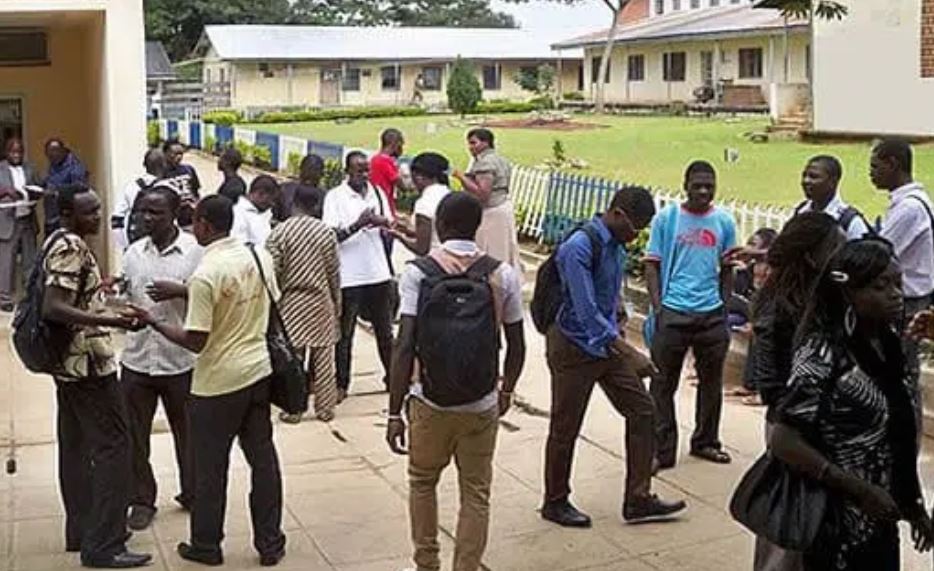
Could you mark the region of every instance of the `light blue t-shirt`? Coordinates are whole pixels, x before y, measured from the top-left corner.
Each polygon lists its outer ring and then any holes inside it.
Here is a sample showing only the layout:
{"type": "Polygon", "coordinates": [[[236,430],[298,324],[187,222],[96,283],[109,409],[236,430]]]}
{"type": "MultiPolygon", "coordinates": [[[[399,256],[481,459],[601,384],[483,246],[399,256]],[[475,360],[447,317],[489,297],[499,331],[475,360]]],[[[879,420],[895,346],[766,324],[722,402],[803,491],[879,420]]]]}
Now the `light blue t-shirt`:
{"type": "Polygon", "coordinates": [[[665,208],[654,218],[646,258],[660,262],[660,276],[662,292],[662,305],[673,310],[688,313],[703,313],[716,310],[723,305],[720,287],[721,262],[725,253],[736,245],[736,232],[735,223],[731,215],[722,209],[714,207],[704,214],[693,214],[676,203],[665,208]]]}

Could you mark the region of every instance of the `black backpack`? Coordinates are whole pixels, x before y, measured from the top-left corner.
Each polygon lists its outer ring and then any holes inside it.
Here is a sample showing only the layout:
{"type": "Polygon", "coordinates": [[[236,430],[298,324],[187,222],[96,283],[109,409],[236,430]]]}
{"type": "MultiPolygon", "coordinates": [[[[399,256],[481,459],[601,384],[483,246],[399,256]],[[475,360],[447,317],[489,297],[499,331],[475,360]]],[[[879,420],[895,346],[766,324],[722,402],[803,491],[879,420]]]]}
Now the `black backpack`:
{"type": "MultiPolygon", "coordinates": [[[[556,321],[558,313],[563,303],[563,296],[561,280],[556,260],[559,248],[556,248],[546,261],[542,264],[537,273],[533,297],[530,306],[530,311],[534,325],[541,334],[546,334],[550,326],[556,321]]],[[[591,242],[592,252],[592,268],[596,269],[602,254],[602,244],[596,230],[589,223],[573,229],[562,242],[566,242],[575,232],[580,231],[586,233],[591,242]]]]}
{"type": "Polygon", "coordinates": [[[438,405],[447,407],[467,404],[481,399],[495,389],[498,376],[499,338],[490,276],[502,263],[488,256],[482,256],[463,274],[449,274],[431,257],[426,256],[412,262],[424,275],[420,288],[416,326],[416,352],[421,366],[420,377],[425,397],[438,405]]]}
{"type": "MultiPolygon", "coordinates": [[[[61,372],[64,358],[73,337],[73,332],[66,326],[44,320],[42,314],[46,275],[45,268],[45,260],[53,245],[65,237],[65,231],[60,230],[49,238],[40,257],[36,260],[28,279],[24,299],[17,304],[12,323],[12,339],[15,351],[26,368],[33,373],[54,374],[61,372]]],[[[79,288],[83,290],[87,275],[83,272],[79,279],[82,284],[79,288]]]]}
{"type": "MultiPolygon", "coordinates": [[[[839,226],[845,233],[849,233],[849,228],[854,219],[858,218],[862,219],[866,227],[871,234],[875,234],[874,227],[869,223],[858,209],[848,205],[841,214],[837,221],[839,226]]],[[[807,206],[811,201],[804,201],[797,206],[794,211],[794,215],[796,216],[802,213],[803,208],[807,206]]]]}

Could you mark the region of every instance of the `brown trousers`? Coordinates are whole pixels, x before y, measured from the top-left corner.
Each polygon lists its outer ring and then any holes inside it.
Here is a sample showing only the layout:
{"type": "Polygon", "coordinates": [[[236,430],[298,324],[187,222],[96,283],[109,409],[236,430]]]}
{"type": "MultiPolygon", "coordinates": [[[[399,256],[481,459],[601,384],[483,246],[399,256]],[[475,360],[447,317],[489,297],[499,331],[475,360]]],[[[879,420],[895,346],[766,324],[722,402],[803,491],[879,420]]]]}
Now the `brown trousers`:
{"type": "Polygon", "coordinates": [[[571,492],[569,483],[575,446],[594,386],[599,384],[615,409],[626,419],[626,499],[631,500],[648,496],[651,489],[652,462],[654,455],[654,408],[652,399],[642,381],[636,374],[631,363],[624,358],[612,357],[601,359],[591,357],[572,343],[562,334],[556,325],[548,331],[546,340],[548,365],[551,372],[552,393],[550,422],[545,461],[545,502],[554,502],[566,499],[571,492]]]}
{"type": "Polygon", "coordinates": [[[456,533],[453,571],[478,571],[488,538],[490,492],[492,481],[492,465],[498,426],[498,411],[495,407],[485,413],[458,413],[435,410],[414,397],[409,404],[409,475],[410,489],[409,500],[411,533],[415,550],[414,561],[419,571],[436,571],[441,568],[439,555],[437,485],[442,473],[453,457],[457,466],[460,497],[460,506],[456,533]]]}

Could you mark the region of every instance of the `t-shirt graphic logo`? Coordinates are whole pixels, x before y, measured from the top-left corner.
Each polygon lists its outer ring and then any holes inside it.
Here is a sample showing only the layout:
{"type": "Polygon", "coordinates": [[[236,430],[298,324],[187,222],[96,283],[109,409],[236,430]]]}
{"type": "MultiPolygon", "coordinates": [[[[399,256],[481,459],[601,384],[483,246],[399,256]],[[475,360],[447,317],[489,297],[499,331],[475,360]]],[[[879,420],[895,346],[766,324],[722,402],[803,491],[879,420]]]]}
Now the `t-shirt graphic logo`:
{"type": "Polygon", "coordinates": [[[697,228],[688,230],[678,235],[678,243],[683,245],[703,247],[704,248],[713,248],[717,246],[717,236],[712,230],[704,228],[697,228]]]}

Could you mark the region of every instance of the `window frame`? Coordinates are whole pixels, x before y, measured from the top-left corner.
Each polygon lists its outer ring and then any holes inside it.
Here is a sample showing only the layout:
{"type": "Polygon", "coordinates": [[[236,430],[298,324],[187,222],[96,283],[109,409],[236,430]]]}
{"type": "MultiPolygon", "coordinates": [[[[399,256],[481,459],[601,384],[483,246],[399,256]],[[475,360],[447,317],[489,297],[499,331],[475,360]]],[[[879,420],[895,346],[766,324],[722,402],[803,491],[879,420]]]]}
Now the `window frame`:
{"type": "Polygon", "coordinates": [[[498,63],[489,63],[482,66],[481,71],[482,87],[484,91],[502,91],[502,66],[498,63]],[[488,79],[490,79],[487,74],[490,69],[493,72],[492,83],[488,83],[488,79]]]}
{"type": "Polygon", "coordinates": [[[444,66],[423,66],[421,72],[423,80],[423,85],[422,89],[425,91],[440,91],[443,89],[444,81],[444,66]],[[437,70],[438,74],[437,77],[437,85],[429,84],[428,80],[429,70],[433,71],[437,70]]]}
{"type": "Polygon", "coordinates": [[[764,78],[764,50],[760,47],[750,47],[748,48],[739,48],[737,53],[738,65],[737,75],[740,80],[756,80],[764,78]],[[750,57],[754,58],[752,60],[748,59],[750,57]]]}
{"type": "Polygon", "coordinates": [[[362,83],[362,71],[360,67],[346,67],[341,70],[341,92],[348,92],[353,93],[361,91],[362,83]],[[355,74],[355,88],[351,79],[355,74]]]}
{"type": "Polygon", "coordinates": [[[680,83],[686,81],[687,71],[687,54],[683,51],[665,52],[662,59],[663,67],[663,81],[670,83],[680,83]],[[680,60],[680,75],[675,75],[675,59],[680,60]]]}
{"type": "MultiPolygon", "coordinates": [[[[590,81],[591,85],[597,84],[601,56],[591,57],[591,68],[590,81]]],[[[610,57],[608,63],[604,81],[605,84],[611,84],[612,57],[610,57]]]]}
{"type": "Polygon", "coordinates": [[[645,82],[645,66],[646,58],[645,54],[629,54],[627,58],[627,80],[630,82],[645,82]],[[634,74],[634,70],[638,70],[639,74],[634,74]],[[637,61],[639,65],[634,65],[637,61]]]}
{"type": "Polygon", "coordinates": [[[402,74],[401,67],[394,65],[389,66],[381,66],[380,71],[381,91],[388,92],[397,92],[401,90],[401,78],[402,74]],[[386,84],[387,80],[386,72],[391,70],[395,85],[388,88],[386,84]]]}

